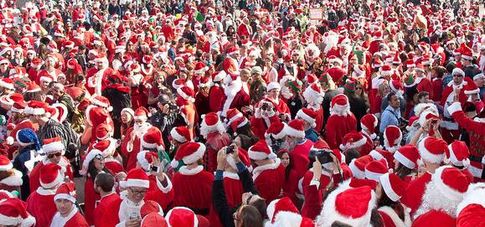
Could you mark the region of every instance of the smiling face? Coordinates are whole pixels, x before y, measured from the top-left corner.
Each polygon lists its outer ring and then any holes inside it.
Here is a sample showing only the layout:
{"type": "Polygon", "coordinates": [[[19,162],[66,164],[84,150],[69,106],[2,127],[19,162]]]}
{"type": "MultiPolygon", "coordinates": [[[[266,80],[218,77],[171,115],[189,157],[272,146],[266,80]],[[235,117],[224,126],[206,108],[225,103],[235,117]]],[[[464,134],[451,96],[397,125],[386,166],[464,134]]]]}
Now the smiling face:
{"type": "Polygon", "coordinates": [[[64,217],[68,215],[74,207],[72,202],[66,199],[58,199],[54,201],[58,212],[64,217]]]}

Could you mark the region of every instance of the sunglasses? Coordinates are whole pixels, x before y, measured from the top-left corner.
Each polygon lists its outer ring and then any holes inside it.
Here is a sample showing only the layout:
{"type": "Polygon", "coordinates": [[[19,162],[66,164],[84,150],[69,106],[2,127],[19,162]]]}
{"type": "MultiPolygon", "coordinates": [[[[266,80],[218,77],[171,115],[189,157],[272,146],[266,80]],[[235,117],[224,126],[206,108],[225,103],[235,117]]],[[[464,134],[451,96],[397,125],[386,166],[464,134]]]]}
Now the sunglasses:
{"type": "Polygon", "coordinates": [[[463,75],[459,74],[454,74],[453,77],[463,77],[463,75]]]}
{"type": "Polygon", "coordinates": [[[62,156],[62,153],[56,153],[54,154],[49,154],[47,157],[50,159],[54,157],[55,155],[57,157],[62,156]]]}

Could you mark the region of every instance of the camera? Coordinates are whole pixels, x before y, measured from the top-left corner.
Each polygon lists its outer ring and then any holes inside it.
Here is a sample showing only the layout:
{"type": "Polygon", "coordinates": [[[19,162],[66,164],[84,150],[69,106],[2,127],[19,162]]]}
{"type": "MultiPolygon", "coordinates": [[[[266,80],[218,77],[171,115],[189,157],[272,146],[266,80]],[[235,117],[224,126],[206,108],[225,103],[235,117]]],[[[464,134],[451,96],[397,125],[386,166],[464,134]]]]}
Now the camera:
{"type": "Polygon", "coordinates": [[[150,169],[151,173],[152,172],[158,173],[159,171],[159,167],[157,166],[151,165],[149,169],[150,169]]]}
{"type": "Polygon", "coordinates": [[[318,157],[319,162],[322,164],[333,162],[333,158],[331,157],[331,153],[333,153],[329,150],[312,150],[314,149],[310,150],[309,157],[311,159],[317,159],[318,157]]]}
{"type": "Polygon", "coordinates": [[[271,110],[271,106],[267,103],[263,103],[261,107],[261,110],[268,111],[266,110],[271,110]]]}
{"type": "Polygon", "coordinates": [[[230,154],[234,153],[234,152],[236,148],[234,144],[230,144],[232,145],[227,146],[225,149],[226,154],[230,154]]]}

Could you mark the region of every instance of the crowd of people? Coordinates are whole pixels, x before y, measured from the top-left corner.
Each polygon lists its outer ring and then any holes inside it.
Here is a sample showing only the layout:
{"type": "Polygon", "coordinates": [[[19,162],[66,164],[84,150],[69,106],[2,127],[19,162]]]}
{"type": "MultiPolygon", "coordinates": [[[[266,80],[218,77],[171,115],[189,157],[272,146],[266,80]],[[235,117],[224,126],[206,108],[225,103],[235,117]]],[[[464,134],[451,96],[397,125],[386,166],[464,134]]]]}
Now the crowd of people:
{"type": "Polygon", "coordinates": [[[0,226],[79,227],[222,226],[226,227],[303,226],[401,227],[406,226],[479,227],[485,223],[485,78],[485,21],[483,0],[393,0],[371,1],[349,0],[324,1],[304,0],[192,0],[170,1],[148,0],[28,1],[2,0],[0,8],[0,226]]]}

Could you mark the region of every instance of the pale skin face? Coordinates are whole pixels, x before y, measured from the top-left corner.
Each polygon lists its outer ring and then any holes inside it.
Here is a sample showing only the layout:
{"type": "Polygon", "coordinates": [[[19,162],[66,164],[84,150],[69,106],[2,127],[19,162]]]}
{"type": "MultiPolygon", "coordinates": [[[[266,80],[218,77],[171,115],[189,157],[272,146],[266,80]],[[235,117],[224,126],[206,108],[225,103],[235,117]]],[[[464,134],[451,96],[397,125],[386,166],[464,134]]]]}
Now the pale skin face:
{"type": "Polygon", "coordinates": [[[127,124],[132,121],[132,117],[131,115],[126,113],[127,112],[122,112],[121,117],[122,122],[125,124],[127,124]]]}
{"type": "Polygon", "coordinates": [[[56,151],[52,153],[47,156],[47,157],[51,163],[53,163],[58,164],[60,161],[62,157],[62,151],[56,151]]]}
{"type": "Polygon", "coordinates": [[[93,160],[94,162],[95,168],[98,170],[103,170],[105,166],[105,162],[103,157],[101,156],[102,157],[97,157],[93,160]]]}
{"type": "Polygon", "coordinates": [[[453,74],[453,81],[455,85],[458,85],[462,83],[463,81],[463,75],[459,74],[455,74],[454,76],[453,74]]]}
{"type": "Polygon", "coordinates": [[[137,203],[141,202],[144,198],[145,194],[146,194],[147,190],[146,188],[138,187],[130,187],[127,189],[128,195],[128,200],[129,198],[132,202],[137,203]]]}
{"type": "Polygon", "coordinates": [[[290,163],[289,155],[288,153],[284,153],[281,157],[280,160],[281,158],[281,164],[286,168],[290,163]]]}
{"type": "Polygon", "coordinates": [[[72,202],[66,199],[59,199],[55,201],[56,206],[57,210],[61,215],[62,217],[66,217],[72,210],[74,206],[72,202]]]}

